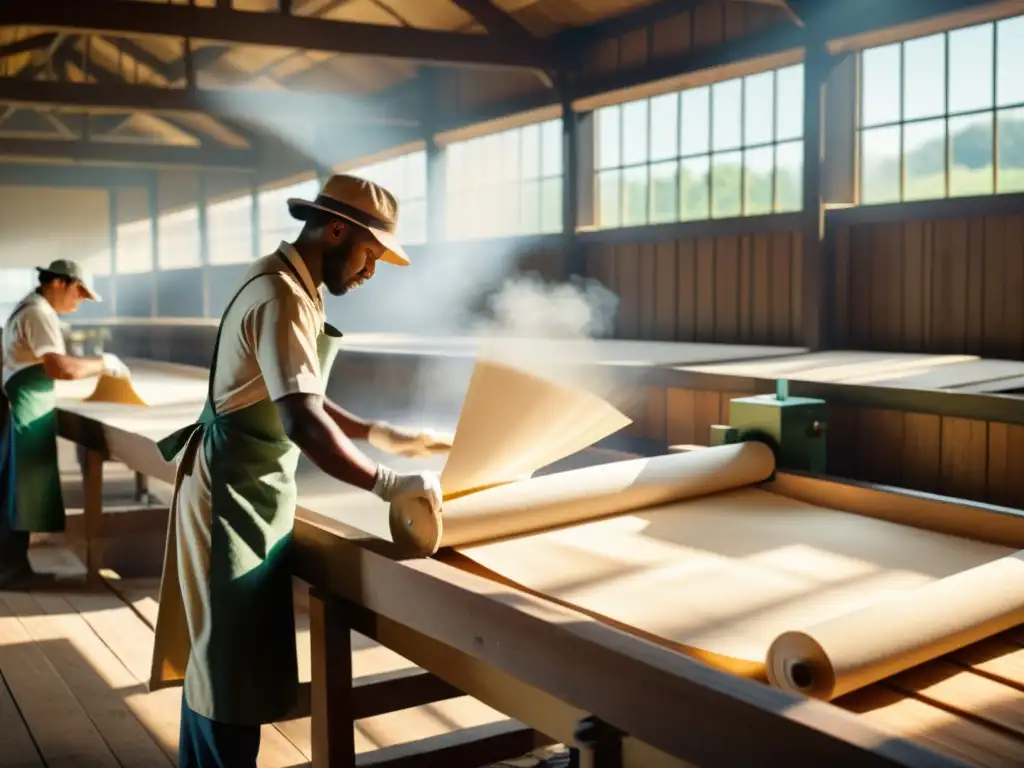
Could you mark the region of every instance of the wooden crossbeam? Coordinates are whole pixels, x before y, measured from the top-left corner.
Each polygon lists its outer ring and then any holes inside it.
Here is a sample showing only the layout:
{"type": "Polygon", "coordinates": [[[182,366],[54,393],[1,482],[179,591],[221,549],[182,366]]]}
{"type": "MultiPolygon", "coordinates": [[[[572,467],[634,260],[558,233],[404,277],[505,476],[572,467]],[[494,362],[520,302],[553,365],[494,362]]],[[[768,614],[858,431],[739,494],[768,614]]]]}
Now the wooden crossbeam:
{"type": "Polygon", "coordinates": [[[290,92],[225,89],[199,89],[193,90],[113,83],[27,82],[0,78],[0,104],[35,107],[45,106],[94,111],[105,110],[116,111],[187,112],[240,117],[274,114],[286,114],[294,117],[366,124],[416,125],[416,119],[393,106],[329,94],[310,94],[290,92]]]}
{"type": "Polygon", "coordinates": [[[146,145],[125,143],[6,138],[0,140],[0,158],[28,158],[110,166],[119,165],[157,167],[181,167],[248,171],[257,168],[258,154],[251,150],[228,149],[217,147],[191,147],[146,145]]]}
{"type": "Polygon", "coordinates": [[[283,47],[343,54],[364,55],[465,65],[548,69],[552,63],[543,48],[528,42],[506,41],[499,45],[489,36],[403,27],[346,22],[283,14],[250,13],[226,9],[166,4],[141,3],[130,0],[89,0],[91,2],[18,4],[0,11],[0,25],[22,25],[106,35],[164,35],[203,39],[224,43],[283,47]]]}

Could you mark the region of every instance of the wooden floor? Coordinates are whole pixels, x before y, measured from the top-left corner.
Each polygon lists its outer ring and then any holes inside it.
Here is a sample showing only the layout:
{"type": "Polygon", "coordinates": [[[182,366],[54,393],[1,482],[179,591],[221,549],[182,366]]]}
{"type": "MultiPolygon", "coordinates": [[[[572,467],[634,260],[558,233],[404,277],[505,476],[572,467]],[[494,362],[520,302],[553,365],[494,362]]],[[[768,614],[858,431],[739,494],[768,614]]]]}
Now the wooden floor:
{"type": "MultiPolygon", "coordinates": [[[[105,585],[90,591],[83,585],[84,565],[57,537],[42,538],[42,543],[34,543],[31,556],[37,569],[60,573],[62,584],[40,592],[0,592],[0,768],[87,768],[103,766],[134,768],[176,765],[182,689],[147,691],[158,602],[159,577],[123,579],[109,573],[105,585]]],[[[461,729],[499,729],[513,722],[468,696],[358,721],[355,731],[357,753],[382,757],[401,753],[403,745],[426,738],[443,742],[446,735],[461,729]]],[[[290,768],[309,765],[311,757],[310,723],[307,718],[264,727],[259,762],[260,768],[290,768]]],[[[408,661],[360,635],[353,635],[353,671],[355,678],[412,667],[408,661]]],[[[122,467],[106,465],[104,506],[132,503],[135,478],[122,467]]],[[[296,599],[300,680],[310,680],[310,652],[306,592],[297,581],[296,599]]],[[[65,500],[70,517],[81,513],[81,488],[73,449],[61,440],[61,463],[65,470],[65,500]]],[[[530,767],[560,748],[554,747],[501,765],[530,767]]]]}
{"type": "MultiPolygon", "coordinates": [[[[114,581],[95,591],[72,587],[29,593],[0,592],[0,746],[0,764],[3,768],[121,766],[128,768],[176,765],[181,695],[180,687],[150,693],[147,688],[157,607],[158,579],[114,581]]],[[[467,696],[457,699],[358,721],[355,731],[357,753],[383,756],[412,741],[442,737],[456,730],[478,728],[505,722],[506,718],[467,696]]],[[[308,765],[311,757],[310,723],[307,718],[263,727],[260,768],[289,768],[308,765]]],[[[361,677],[411,666],[407,661],[361,636],[354,636],[354,677],[361,677]]],[[[298,598],[300,678],[309,679],[308,620],[298,598]]],[[[46,568],[61,562],[67,574],[67,552],[47,548],[33,552],[38,566],[46,568]]],[[[506,765],[538,766],[543,751],[506,765]]]]}

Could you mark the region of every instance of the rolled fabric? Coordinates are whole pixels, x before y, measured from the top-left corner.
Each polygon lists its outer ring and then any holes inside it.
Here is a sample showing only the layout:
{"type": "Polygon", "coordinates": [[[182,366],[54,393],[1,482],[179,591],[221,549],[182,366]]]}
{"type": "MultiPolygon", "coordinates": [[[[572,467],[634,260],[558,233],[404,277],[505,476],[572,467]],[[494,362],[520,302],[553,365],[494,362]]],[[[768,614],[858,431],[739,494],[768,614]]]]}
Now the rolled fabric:
{"type": "Polygon", "coordinates": [[[783,633],[769,647],[766,663],[767,675],[772,686],[814,698],[831,700],[1024,623],[1024,552],[1018,552],[947,577],[889,599],[804,629],[783,633]]]}

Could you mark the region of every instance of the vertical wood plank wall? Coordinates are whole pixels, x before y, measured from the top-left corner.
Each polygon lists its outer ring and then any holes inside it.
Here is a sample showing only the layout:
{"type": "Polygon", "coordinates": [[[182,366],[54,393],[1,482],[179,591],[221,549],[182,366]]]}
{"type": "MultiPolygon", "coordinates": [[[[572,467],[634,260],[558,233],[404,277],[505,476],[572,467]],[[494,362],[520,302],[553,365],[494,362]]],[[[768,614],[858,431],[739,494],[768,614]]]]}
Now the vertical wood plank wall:
{"type": "Polygon", "coordinates": [[[619,338],[689,342],[797,345],[801,343],[801,298],[802,240],[796,229],[771,232],[671,237],[649,242],[589,243],[585,246],[587,276],[598,280],[619,297],[615,334],[619,338]]]}
{"type": "MultiPolygon", "coordinates": [[[[883,484],[1017,508],[1024,502],[1024,426],[941,415],[831,404],[827,406],[828,473],[835,476],[883,484]]],[[[668,387],[649,387],[628,412],[635,422],[628,429],[629,435],[668,445],[708,445],[710,425],[728,423],[730,399],[747,396],[753,392],[725,392],[668,387]]]]}
{"type": "Polygon", "coordinates": [[[913,218],[835,226],[833,318],[835,347],[843,348],[976,355],[993,358],[1024,359],[1024,213],[1001,213],[992,199],[992,211],[938,219],[913,218]]]}

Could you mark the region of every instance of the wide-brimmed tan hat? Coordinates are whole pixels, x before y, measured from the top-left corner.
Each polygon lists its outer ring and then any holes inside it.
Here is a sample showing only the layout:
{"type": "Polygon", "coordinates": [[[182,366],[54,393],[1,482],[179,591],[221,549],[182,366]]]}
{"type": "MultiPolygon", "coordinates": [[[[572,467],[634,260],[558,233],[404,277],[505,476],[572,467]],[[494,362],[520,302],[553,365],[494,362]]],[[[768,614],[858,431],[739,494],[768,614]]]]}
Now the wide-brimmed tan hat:
{"type": "Polygon", "coordinates": [[[96,292],[92,280],[91,274],[77,262],[62,259],[53,261],[46,267],[36,267],[37,271],[41,273],[45,272],[74,281],[80,284],[88,299],[101,302],[101,298],[96,292]]]}
{"type": "Polygon", "coordinates": [[[344,174],[337,174],[329,178],[314,201],[292,198],[286,200],[291,214],[294,218],[305,221],[311,209],[327,212],[354,223],[370,231],[377,241],[387,249],[381,260],[395,265],[406,266],[410,264],[410,259],[397,240],[398,204],[394,196],[381,186],[361,178],[344,174]]]}

